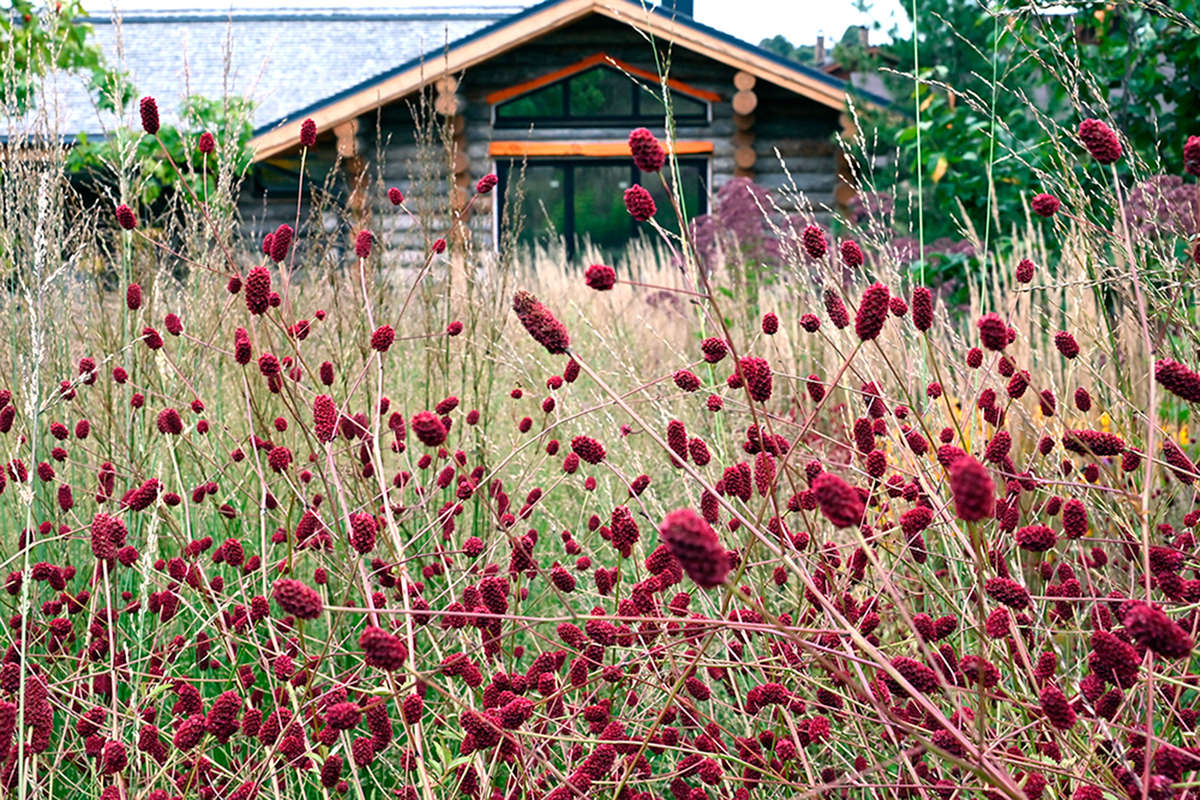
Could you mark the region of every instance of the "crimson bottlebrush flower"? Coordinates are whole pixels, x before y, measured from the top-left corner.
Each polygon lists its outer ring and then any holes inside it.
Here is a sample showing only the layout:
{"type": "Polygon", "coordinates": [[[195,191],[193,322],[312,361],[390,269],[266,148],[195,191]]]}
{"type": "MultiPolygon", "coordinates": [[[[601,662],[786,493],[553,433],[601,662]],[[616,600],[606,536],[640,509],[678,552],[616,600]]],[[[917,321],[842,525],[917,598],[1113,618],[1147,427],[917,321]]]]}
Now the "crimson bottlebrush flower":
{"type": "Polygon", "coordinates": [[[215,147],[215,140],[211,132],[204,131],[200,136],[198,140],[198,148],[199,152],[205,155],[213,154],[215,147]]]}
{"type": "Polygon", "coordinates": [[[477,181],[475,189],[476,193],[482,195],[490,193],[494,189],[498,182],[498,176],[493,173],[488,173],[483,176],[477,181]]]}
{"type": "Polygon", "coordinates": [[[1103,122],[1089,117],[1081,122],[1078,131],[1078,135],[1085,147],[1095,160],[1102,164],[1110,164],[1115,162],[1122,156],[1122,147],[1116,134],[1103,122]]]}
{"type": "Polygon", "coordinates": [[[404,200],[404,194],[398,187],[390,187],[387,191],[387,196],[392,205],[397,206],[401,205],[404,200]]]}
{"type": "Polygon", "coordinates": [[[647,128],[639,127],[630,132],[628,142],[635,166],[642,172],[653,173],[661,170],[666,160],[666,153],[654,135],[647,128]]]}
{"type": "Polygon", "coordinates": [[[1020,548],[1032,552],[1044,552],[1053,548],[1057,540],[1056,532],[1047,526],[1038,524],[1022,527],[1016,531],[1017,542],[1020,548]]]}
{"type": "Polygon", "coordinates": [[[292,243],[294,232],[290,225],[282,223],[271,236],[268,256],[277,263],[281,263],[286,259],[292,243]]]}
{"type": "Polygon", "coordinates": [[[286,446],[276,446],[269,451],[268,456],[268,464],[274,472],[282,472],[286,470],[292,461],[292,453],[286,446]]]}
{"type": "Polygon", "coordinates": [[[686,392],[693,392],[699,389],[701,384],[699,378],[693,373],[685,369],[677,370],[672,378],[677,387],[686,392]]]}
{"type": "Polygon", "coordinates": [[[868,287],[863,293],[855,319],[855,331],[860,340],[867,341],[877,338],[887,317],[890,292],[886,286],[877,282],[868,287]]]}
{"type": "Polygon", "coordinates": [[[168,313],[164,319],[164,326],[171,335],[178,336],[182,334],[183,330],[183,326],[179,316],[173,313],[168,313]]]}
{"type": "Polygon", "coordinates": [[[840,330],[849,325],[850,319],[842,299],[833,288],[825,288],[823,295],[824,305],[833,325],[840,330]]]}
{"type": "Polygon", "coordinates": [[[932,293],[927,287],[919,286],[913,289],[911,305],[912,309],[912,318],[914,326],[920,331],[928,331],[933,325],[933,298],[932,293]]]}
{"type": "Polygon", "coordinates": [[[1016,278],[1019,283],[1026,284],[1031,282],[1034,276],[1035,266],[1031,260],[1027,259],[1023,259],[1017,264],[1016,271],[1016,278]]]}
{"type": "Polygon", "coordinates": [[[143,129],[146,133],[153,135],[159,131],[160,123],[158,110],[156,102],[153,97],[146,96],[141,98],[139,106],[140,117],[143,129]]]}
{"type": "Polygon", "coordinates": [[[354,513],[349,516],[350,529],[349,540],[354,550],[362,554],[369,553],[375,546],[378,529],[378,524],[374,517],[365,513],[354,513]]]}
{"type": "Polygon", "coordinates": [[[1110,456],[1120,455],[1126,448],[1126,442],[1117,435],[1100,431],[1080,429],[1065,431],[1062,437],[1062,442],[1065,449],[1072,452],[1083,455],[1110,456]]]}
{"type": "Polygon", "coordinates": [[[1031,206],[1033,211],[1040,216],[1048,218],[1054,215],[1061,205],[1059,200],[1052,195],[1045,193],[1041,193],[1034,196],[1031,201],[1031,206]]]}
{"type": "Polygon", "coordinates": [[[821,258],[827,253],[827,243],[823,230],[817,225],[811,224],[806,226],[802,233],[802,244],[809,258],[816,260],[821,258]]]}
{"type": "Polygon", "coordinates": [[[657,209],[654,201],[648,190],[638,184],[634,184],[624,191],[624,201],[627,211],[635,220],[645,222],[652,218],[655,214],[657,209]]]}
{"type": "Polygon", "coordinates": [[[142,330],[143,340],[150,350],[157,350],[162,348],[164,343],[162,337],[154,328],[147,326],[142,330]]]}
{"type": "Polygon", "coordinates": [[[444,238],[438,238],[431,244],[431,251],[435,254],[440,254],[446,251],[447,243],[444,238]]]}
{"type": "Polygon", "coordinates": [[[615,271],[612,267],[601,264],[592,264],[585,270],[585,282],[588,287],[598,291],[606,291],[612,289],[616,281],[615,271]]]}
{"type": "Polygon", "coordinates": [[[764,334],[769,335],[773,335],[778,331],[779,325],[779,321],[777,315],[772,312],[769,312],[763,315],[761,322],[761,328],[764,334]]]}
{"type": "Polygon", "coordinates": [[[123,230],[134,230],[137,226],[137,219],[134,213],[127,204],[120,204],[116,209],[115,213],[118,223],[123,230]]]}
{"type": "Polygon", "coordinates": [[[1186,139],[1183,149],[1183,153],[1184,169],[1186,173],[1200,177],[1200,136],[1190,136],[1186,139]]]}
{"type": "Polygon", "coordinates": [[[132,311],[138,310],[141,306],[143,297],[142,287],[136,283],[132,283],[127,287],[126,296],[126,304],[128,309],[132,311]]]}
{"type": "Polygon", "coordinates": [[[979,348],[973,347],[967,352],[966,362],[968,366],[973,369],[980,367],[983,360],[983,353],[979,348]]]}
{"type": "Polygon", "coordinates": [[[122,500],[121,505],[133,511],[141,511],[153,504],[158,497],[162,487],[162,482],[153,478],[144,482],[137,488],[128,493],[122,500]]]}
{"type": "Polygon", "coordinates": [[[315,123],[310,117],[302,121],[300,128],[299,140],[302,147],[311,148],[316,145],[317,132],[315,123]]]}
{"type": "Polygon", "coordinates": [[[903,317],[908,313],[909,309],[908,303],[905,302],[904,299],[898,296],[892,296],[888,303],[888,307],[893,316],[899,317],[903,317]]]}
{"type": "Polygon", "coordinates": [[[178,411],[173,408],[166,408],[158,414],[156,421],[156,427],[160,433],[171,435],[178,435],[182,433],[183,425],[181,417],[178,411]]]}
{"type": "MultiPolygon", "coordinates": [[[[914,689],[923,694],[929,694],[938,690],[940,686],[937,676],[933,669],[924,664],[911,658],[901,656],[891,659],[890,664],[914,689]]],[[[900,693],[904,688],[890,676],[885,674],[885,680],[893,691],[900,693]]]]}
{"type": "Polygon", "coordinates": [[[1178,480],[1187,485],[1191,485],[1196,481],[1197,470],[1196,466],[1180,448],[1171,439],[1164,439],[1162,446],[1163,457],[1174,475],[1178,480]]]}
{"type": "Polygon", "coordinates": [[[987,471],[981,464],[969,455],[963,455],[954,460],[948,467],[951,489],[955,504],[955,511],[958,518],[968,522],[975,522],[989,517],[993,514],[995,499],[995,490],[994,483],[987,471]]]}
{"type": "Polygon", "coordinates": [[[708,363],[718,363],[724,358],[728,351],[726,343],[721,339],[714,337],[707,337],[701,343],[701,350],[704,360],[708,363]]]}
{"type": "Polygon", "coordinates": [[[1056,399],[1053,393],[1050,389],[1043,389],[1039,394],[1039,402],[1040,410],[1043,416],[1049,417],[1054,415],[1056,410],[1056,399]]]}
{"type": "Polygon", "coordinates": [[[985,584],[985,591],[989,596],[1006,606],[1018,610],[1028,607],[1030,603],[1030,598],[1027,590],[1017,582],[1009,578],[998,576],[987,580],[985,584]]]}
{"type": "Polygon", "coordinates": [[[318,592],[300,581],[283,577],[275,582],[272,593],[274,600],[285,613],[293,615],[301,619],[315,619],[320,615],[323,608],[323,603],[318,592]]]}
{"type": "Polygon", "coordinates": [[[848,267],[855,268],[862,266],[864,262],[864,256],[860,247],[855,241],[847,239],[842,241],[840,245],[840,252],[843,264],[848,267]]]}
{"type": "Polygon", "coordinates": [[[764,359],[756,357],[746,356],[739,360],[739,369],[751,398],[758,402],[766,402],[771,397],[773,384],[772,373],[769,363],[764,359]]]}
{"type": "Polygon", "coordinates": [[[601,443],[591,437],[580,435],[573,438],[571,442],[571,446],[572,452],[585,462],[595,465],[601,462],[606,456],[605,450],[601,443]]]}
{"type": "Polygon", "coordinates": [[[839,477],[824,471],[813,480],[811,487],[820,511],[835,527],[842,528],[858,525],[862,522],[864,511],[864,503],[857,490],[839,477]]]}
{"type": "Polygon", "coordinates": [[[123,545],[127,536],[127,531],[123,522],[119,519],[104,513],[96,513],[90,526],[90,536],[92,555],[99,560],[115,559],[117,548],[123,545]]]}
{"type": "Polygon", "coordinates": [[[799,321],[802,329],[809,333],[814,333],[820,328],[820,319],[814,314],[810,313],[806,313],[801,316],[799,321]]]}
{"type": "Polygon", "coordinates": [[[372,244],[374,240],[373,234],[369,230],[363,229],[357,235],[355,241],[355,253],[358,258],[365,259],[369,257],[371,253],[372,244]]]}
{"type": "Polygon", "coordinates": [[[1189,656],[1193,647],[1192,639],[1182,627],[1172,620],[1160,609],[1140,601],[1128,601],[1123,610],[1122,621],[1126,629],[1134,640],[1161,656],[1171,659],[1180,659],[1189,656]]]}
{"type": "Polygon", "coordinates": [[[428,411],[421,411],[412,417],[410,426],[416,438],[428,447],[437,447],[445,442],[448,432],[441,419],[436,415],[428,411]]]}
{"type": "Polygon", "coordinates": [[[981,343],[986,349],[998,352],[1004,350],[1008,343],[1008,328],[999,315],[993,312],[989,312],[981,317],[977,322],[981,343]]]}
{"type": "Polygon", "coordinates": [[[566,328],[532,293],[522,290],[515,293],[512,306],[522,324],[533,339],[546,348],[550,354],[567,353],[570,341],[566,328]]]}
{"type": "Polygon", "coordinates": [[[265,266],[257,266],[248,271],[245,282],[245,301],[247,308],[252,315],[259,315],[264,314],[270,305],[271,283],[270,271],[265,266]]]}
{"type": "Polygon", "coordinates": [[[327,443],[333,440],[336,435],[337,411],[336,406],[330,396],[322,394],[315,397],[313,403],[314,433],[319,442],[327,443]]]}
{"type": "Polygon", "coordinates": [[[1078,539],[1086,534],[1089,524],[1085,506],[1079,499],[1073,498],[1063,504],[1061,512],[1061,520],[1063,527],[1064,535],[1071,539],[1078,539]]]}
{"type": "Polygon", "coordinates": [[[368,625],[359,637],[359,646],[364,650],[366,664],[388,671],[394,671],[401,668],[408,655],[407,647],[402,639],[376,626],[368,625]]]}
{"type": "Polygon", "coordinates": [[[1039,698],[1042,711],[1052,726],[1060,730],[1068,730],[1076,724],[1076,713],[1062,691],[1056,685],[1049,683],[1041,689],[1039,698]]]}
{"type": "Polygon", "coordinates": [[[1162,359],[1155,363],[1155,380],[1171,393],[1189,402],[1200,403],[1200,375],[1179,362],[1172,359],[1162,359]]]}
{"type": "Polygon", "coordinates": [[[395,332],[392,326],[384,324],[377,328],[372,334],[370,341],[371,348],[381,353],[386,352],[395,340],[395,332]]]}
{"type": "Polygon", "coordinates": [[[453,337],[462,333],[464,326],[462,322],[457,320],[454,320],[447,325],[446,332],[447,335],[453,337]]]}
{"type": "Polygon", "coordinates": [[[701,588],[710,588],[722,584],[730,567],[728,557],[715,532],[707,522],[689,508],[682,508],[669,512],[659,527],[660,537],[691,579],[701,588]]]}
{"type": "Polygon", "coordinates": [[[1079,354],[1080,350],[1079,346],[1071,333],[1064,330],[1060,330],[1055,335],[1054,339],[1055,345],[1059,352],[1065,357],[1069,359],[1073,359],[1079,354]]]}

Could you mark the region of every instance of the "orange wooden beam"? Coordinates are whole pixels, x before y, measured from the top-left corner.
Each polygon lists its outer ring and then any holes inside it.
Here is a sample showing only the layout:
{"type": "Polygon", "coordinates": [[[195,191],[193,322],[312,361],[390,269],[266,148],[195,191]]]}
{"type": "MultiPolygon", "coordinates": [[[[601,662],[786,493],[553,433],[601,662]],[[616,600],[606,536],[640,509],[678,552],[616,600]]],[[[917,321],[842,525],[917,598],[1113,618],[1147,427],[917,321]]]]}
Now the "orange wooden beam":
{"type": "MultiPolygon", "coordinates": [[[[632,155],[627,141],[584,142],[565,140],[528,141],[516,140],[492,141],[489,145],[489,155],[496,157],[533,157],[556,156],[605,157],[627,157],[632,155]]],[[[678,155],[713,153],[714,148],[713,141],[677,141],[666,148],[678,155]]]]}
{"type": "MultiPolygon", "coordinates": [[[[658,75],[621,61],[601,52],[587,57],[575,63],[523,82],[496,91],[484,97],[488,104],[495,104],[530,92],[584,71],[592,67],[603,64],[615,67],[624,72],[658,84],[660,80],[658,75]]],[[[721,102],[720,94],[698,88],[669,77],[666,84],[672,89],[682,94],[711,102],[721,102]]]]}

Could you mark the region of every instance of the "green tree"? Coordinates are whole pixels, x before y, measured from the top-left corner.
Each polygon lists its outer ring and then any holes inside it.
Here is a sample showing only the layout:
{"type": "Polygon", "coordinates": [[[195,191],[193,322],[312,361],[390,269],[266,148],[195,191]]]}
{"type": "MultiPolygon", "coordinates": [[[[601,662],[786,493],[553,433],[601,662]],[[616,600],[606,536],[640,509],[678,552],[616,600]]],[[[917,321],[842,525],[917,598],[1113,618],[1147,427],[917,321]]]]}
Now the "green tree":
{"type": "Polygon", "coordinates": [[[102,107],[110,110],[128,99],[132,91],[119,73],[109,68],[99,47],[89,39],[93,28],[84,21],[87,16],[80,0],[59,1],[50,6],[42,6],[26,0],[9,0],[0,5],[0,58],[4,66],[4,73],[0,81],[0,103],[19,112],[27,110],[33,102],[39,81],[50,69],[79,72],[86,76],[102,107]]]}
{"type": "Polygon", "coordinates": [[[784,35],[778,34],[772,37],[764,39],[759,43],[760,47],[783,57],[805,64],[813,64],[815,48],[808,45],[793,45],[784,35]]]}

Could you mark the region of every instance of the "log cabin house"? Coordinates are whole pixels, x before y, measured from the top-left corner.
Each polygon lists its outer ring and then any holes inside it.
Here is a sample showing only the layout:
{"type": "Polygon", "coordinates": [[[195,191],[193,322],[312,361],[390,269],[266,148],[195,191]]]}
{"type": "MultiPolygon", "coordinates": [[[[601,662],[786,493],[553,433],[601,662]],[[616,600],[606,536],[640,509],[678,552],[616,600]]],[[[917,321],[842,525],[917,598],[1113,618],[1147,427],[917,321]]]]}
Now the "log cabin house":
{"type": "MultiPolygon", "coordinates": [[[[479,242],[497,241],[503,218],[521,204],[524,242],[561,234],[570,249],[585,238],[602,247],[620,247],[639,231],[622,206],[622,190],[640,177],[630,162],[627,140],[630,129],[644,125],[666,140],[664,98],[674,114],[673,140],[688,213],[703,214],[717,188],[739,175],[770,189],[792,181],[816,206],[844,204],[852,194],[834,136],[849,129],[846,81],[781,57],[692,19],[692,0],[545,0],[535,5],[477,0],[464,4],[387,11],[172,13],[127,18],[119,25],[97,21],[96,34],[105,50],[115,51],[118,34],[139,94],[156,94],[167,118],[181,87],[211,97],[233,93],[254,100],[253,167],[242,188],[238,204],[251,235],[258,237],[295,217],[300,122],[311,117],[319,132],[317,146],[305,155],[310,181],[335,187],[348,213],[341,222],[349,242],[358,228],[369,227],[387,239],[389,252],[417,259],[428,245],[428,234],[401,214],[391,213],[380,186],[399,186],[417,206],[437,192],[451,204],[428,202],[428,208],[462,206],[479,176],[494,171],[501,180],[495,192],[472,203],[466,227],[479,242]],[[445,165],[442,174],[417,175],[429,159],[429,120],[449,132],[433,162],[445,165]]],[[[860,102],[887,103],[884,98],[867,94],[860,102]]],[[[662,186],[643,182],[662,201],[662,186]]]]}

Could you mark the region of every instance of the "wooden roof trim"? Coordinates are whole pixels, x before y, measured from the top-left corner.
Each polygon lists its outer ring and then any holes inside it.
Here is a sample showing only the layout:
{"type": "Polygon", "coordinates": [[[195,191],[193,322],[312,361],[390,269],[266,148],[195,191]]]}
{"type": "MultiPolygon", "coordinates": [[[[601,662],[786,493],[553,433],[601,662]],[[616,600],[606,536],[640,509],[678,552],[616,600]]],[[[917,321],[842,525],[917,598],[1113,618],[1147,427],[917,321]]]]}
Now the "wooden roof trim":
{"type": "Polygon", "coordinates": [[[695,52],[752,74],[764,80],[810,98],[830,108],[842,110],[846,101],[843,89],[807,75],[798,70],[793,70],[744,49],[736,47],[704,32],[678,23],[673,19],[649,10],[627,0],[597,0],[595,10],[600,14],[661,37],[695,52]]]}
{"type": "MultiPolygon", "coordinates": [[[[644,8],[630,0],[562,0],[448,50],[430,62],[415,65],[360,90],[334,100],[309,114],[320,132],[405,96],[445,75],[455,74],[591,13],[597,13],[628,24],[751,74],[832,108],[841,109],[845,102],[845,90],[788,67],[644,8]]],[[[256,161],[296,147],[298,140],[299,121],[291,120],[253,138],[248,143],[256,161]]]]}
{"type": "MultiPolygon", "coordinates": [[[[489,105],[502,102],[523,95],[585,71],[595,66],[602,65],[613,66],[624,72],[658,84],[660,80],[658,75],[599,52],[570,65],[523,82],[493,92],[484,98],[489,105]]],[[[720,102],[722,98],[719,94],[698,88],[673,78],[667,78],[667,85],[675,91],[694,98],[710,102],[720,102]]]]}
{"type": "MultiPolygon", "coordinates": [[[[493,157],[558,157],[569,156],[602,158],[607,157],[627,157],[631,155],[628,141],[605,141],[583,142],[572,140],[493,140],[489,145],[489,155],[493,157]]],[[[671,143],[662,142],[667,149],[678,155],[708,154],[714,151],[713,141],[697,140],[682,140],[671,143]]]]}

